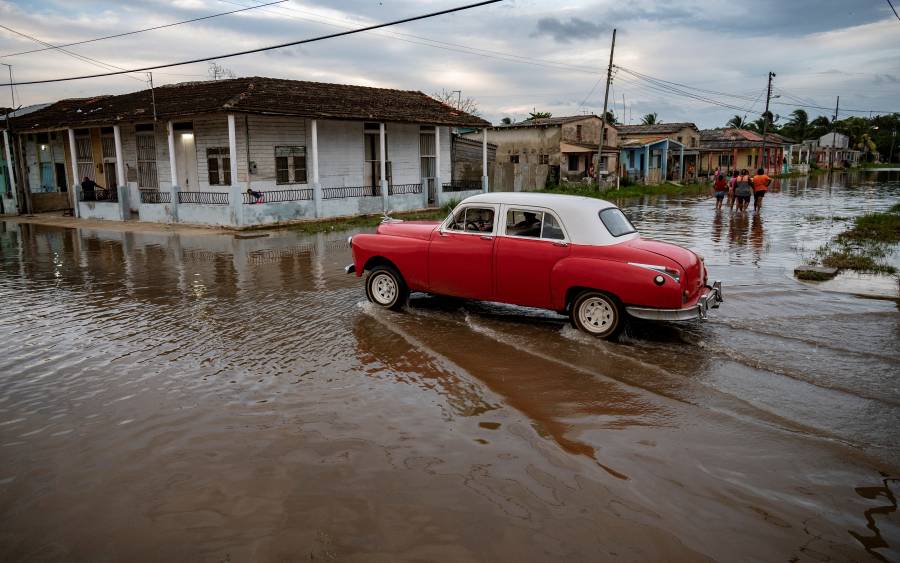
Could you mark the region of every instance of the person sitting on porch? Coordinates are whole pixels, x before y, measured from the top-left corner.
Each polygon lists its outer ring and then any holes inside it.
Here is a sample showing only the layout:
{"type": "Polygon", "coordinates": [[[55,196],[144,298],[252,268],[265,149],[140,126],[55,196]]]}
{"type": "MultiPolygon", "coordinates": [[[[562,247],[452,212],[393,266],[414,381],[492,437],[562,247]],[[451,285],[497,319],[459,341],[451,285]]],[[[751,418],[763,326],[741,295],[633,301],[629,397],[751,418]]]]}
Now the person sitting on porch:
{"type": "Polygon", "coordinates": [[[246,192],[250,197],[253,200],[252,203],[257,204],[263,203],[263,196],[262,192],[258,191],[248,188],[246,192]]]}

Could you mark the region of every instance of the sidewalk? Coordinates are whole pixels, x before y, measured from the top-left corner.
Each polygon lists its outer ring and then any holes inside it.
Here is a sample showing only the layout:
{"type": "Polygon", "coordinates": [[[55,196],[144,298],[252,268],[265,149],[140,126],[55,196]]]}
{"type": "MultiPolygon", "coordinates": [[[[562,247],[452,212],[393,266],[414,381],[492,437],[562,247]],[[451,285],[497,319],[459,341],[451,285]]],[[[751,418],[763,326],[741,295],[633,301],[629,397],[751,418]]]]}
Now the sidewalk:
{"type": "Polygon", "coordinates": [[[209,227],[196,225],[155,223],[135,221],[107,221],[96,219],[81,219],[70,216],[65,216],[60,212],[50,212],[31,215],[9,216],[0,216],[0,221],[4,221],[9,223],[30,224],[68,228],[96,229],[117,232],[179,233],[184,234],[215,234],[236,233],[241,231],[217,227],[209,227]]]}

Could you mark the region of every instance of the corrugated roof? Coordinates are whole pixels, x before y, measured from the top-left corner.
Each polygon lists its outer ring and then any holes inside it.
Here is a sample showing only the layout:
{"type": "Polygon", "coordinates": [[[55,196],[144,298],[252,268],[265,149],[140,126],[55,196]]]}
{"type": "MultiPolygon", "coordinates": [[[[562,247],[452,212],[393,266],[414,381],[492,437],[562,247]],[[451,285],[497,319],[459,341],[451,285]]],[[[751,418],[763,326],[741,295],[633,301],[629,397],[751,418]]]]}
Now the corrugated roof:
{"type": "Polygon", "coordinates": [[[490,126],[489,122],[446,105],[421,92],[381,88],[257,77],[247,77],[227,80],[182,83],[157,87],[151,95],[150,89],[121,95],[62,100],[13,122],[17,129],[42,129],[107,125],[119,122],[137,122],[153,119],[154,98],[157,119],[166,120],[200,114],[228,112],[294,116],[311,118],[345,120],[371,120],[442,125],[483,127],[490,126]]]}
{"type": "Polygon", "coordinates": [[[621,136],[648,134],[663,134],[674,133],[685,128],[692,128],[699,132],[699,130],[694,123],[686,122],[680,123],[660,123],[649,125],[620,125],[617,128],[621,136]]]}

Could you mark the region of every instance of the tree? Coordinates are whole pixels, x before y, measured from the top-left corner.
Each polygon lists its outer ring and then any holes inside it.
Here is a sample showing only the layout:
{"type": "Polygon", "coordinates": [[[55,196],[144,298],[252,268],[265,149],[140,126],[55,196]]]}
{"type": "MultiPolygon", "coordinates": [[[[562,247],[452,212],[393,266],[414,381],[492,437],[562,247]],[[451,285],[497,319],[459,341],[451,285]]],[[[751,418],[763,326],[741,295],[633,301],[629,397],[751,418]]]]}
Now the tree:
{"type": "Polygon", "coordinates": [[[504,125],[511,125],[513,121],[512,120],[510,117],[503,117],[501,120],[501,124],[504,125]]]}
{"type": "Polygon", "coordinates": [[[745,118],[739,115],[735,115],[726,123],[726,127],[733,128],[742,129],[746,128],[748,124],[745,119],[745,118]]]}
{"type": "Polygon", "coordinates": [[[432,97],[442,103],[458,110],[473,115],[479,115],[477,101],[470,97],[462,97],[461,91],[451,91],[444,89],[441,92],[432,94],[432,97]]]}
{"type": "Polygon", "coordinates": [[[807,138],[810,130],[810,126],[808,113],[802,109],[796,109],[791,114],[791,116],[784,128],[784,132],[790,137],[794,138],[801,141],[807,138]]]}
{"type": "Polygon", "coordinates": [[[529,113],[529,119],[546,119],[552,117],[552,112],[542,112],[534,111],[529,113]]]}
{"type": "Polygon", "coordinates": [[[649,113],[645,115],[641,118],[642,124],[647,125],[652,125],[661,123],[656,112],[652,112],[654,113],[649,113]]]}
{"type": "Polygon", "coordinates": [[[614,113],[611,111],[607,111],[606,114],[606,122],[609,124],[614,124],[612,125],[618,124],[617,118],[616,118],[614,113]]]}
{"type": "Polygon", "coordinates": [[[831,130],[831,122],[826,116],[819,116],[811,121],[809,125],[809,136],[812,138],[816,138],[820,137],[831,130]]]}
{"type": "Polygon", "coordinates": [[[218,63],[212,61],[208,63],[208,75],[213,80],[228,79],[232,79],[236,77],[235,73],[231,69],[218,64],[218,63]]]}

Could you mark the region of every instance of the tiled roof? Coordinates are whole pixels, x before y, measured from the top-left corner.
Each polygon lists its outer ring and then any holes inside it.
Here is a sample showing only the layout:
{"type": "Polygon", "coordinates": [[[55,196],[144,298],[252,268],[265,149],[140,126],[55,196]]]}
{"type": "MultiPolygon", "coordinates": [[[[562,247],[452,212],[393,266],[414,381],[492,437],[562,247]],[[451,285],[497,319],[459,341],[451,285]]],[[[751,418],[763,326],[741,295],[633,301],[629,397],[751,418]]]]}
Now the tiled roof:
{"type": "Polygon", "coordinates": [[[157,87],[152,93],[149,89],[121,95],[62,100],[13,122],[17,129],[40,129],[108,125],[119,122],[137,122],[153,119],[154,100],[157,119],[166,120],[200,114],[228,112],[294,116],[310,118],[344,120],[365,120],[481,127],[490,126],[489,122],[441,103],[422,92],[258,77],[249,77],[226,80],[182,83],[157,87]]]}
{"type": "Polygon", "coordinates": [[[649,125],[624,125],[618,126],[618,130],[621,136],[634,135],[657,134],[668,134],[677,132],[685,128],[690,128],[699,131],[694,123],[683,122],[681,123],[660,123],[649,125]]]}
{"type": "MultiPolygon", "coordinates": [[[[563,116],[557,117],[529,119],[519,122],[507,125],[501,125],[494,127],[497,129],[531,127],[542,127],[555,126],[591,118],[601,119],[599,116],[592,114],[586,114],[587,115],[563,116]]],[[[618,129],[619,126],[610,123],[607,125],[618,129]]]]}
{"type": "MultiPolygon", "coordinates": [[[[763,136],[759,133],[744,129],[728,128],[730,129],[714,129],[701,131],[701,136],[700,140],[702,148],[726,148],[730,147],[741,148],[761,146],[763,141],[763,136]]],[[[767,133],[766,136],[767,143],[778,144],[792,144],[797,142],[774,133],[767,133]]]]}

